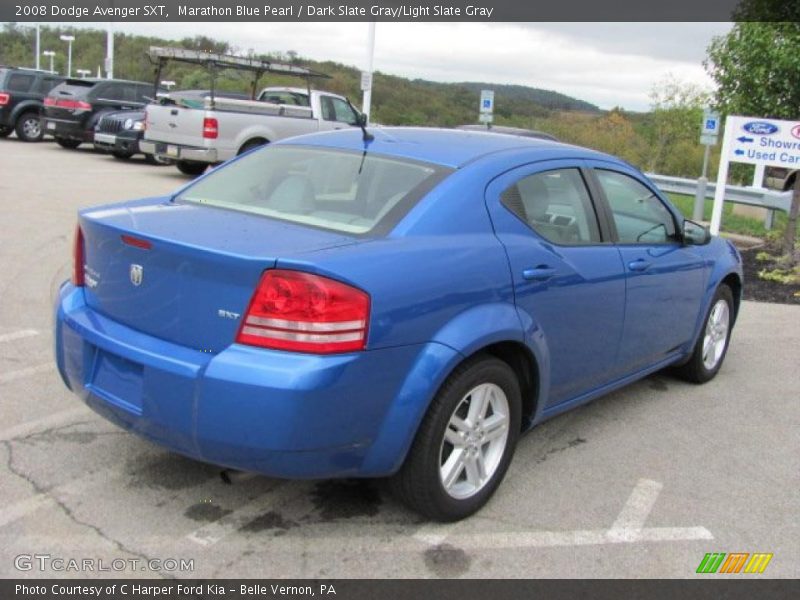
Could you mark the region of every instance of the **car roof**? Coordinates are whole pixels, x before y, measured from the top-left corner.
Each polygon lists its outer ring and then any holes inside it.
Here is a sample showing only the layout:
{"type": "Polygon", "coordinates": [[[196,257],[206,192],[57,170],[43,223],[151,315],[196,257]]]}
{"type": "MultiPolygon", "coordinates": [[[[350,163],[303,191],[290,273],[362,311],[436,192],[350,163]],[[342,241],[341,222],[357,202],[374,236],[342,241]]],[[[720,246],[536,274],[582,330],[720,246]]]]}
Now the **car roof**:
{"type": "MultiPolygon", "coordinates": [[[[570,157],[591,158],[621,162],[618,158],[588,149],[539,138],[464,130],[412,127],[367,127],[368,131],[375,137],[366,146],[368,150],[380,154],[415,160],[453,168],[459,168],[469,163],[494,154],[516,150],[525,152],[527,156],[536,155],[532,160],[539,160],[570,157]]],[[[279,144],[311,145],[339,149],[363,151],[365,146],[360,129],[351,127],[346,129],[300,136],[283,140],[279,144]]]]}
{"type": "Polygon", "coordinates": [[[494,133],[516,135],[524,137],[530,137],[546,139],[559,142],[558,138],[548,133],[535,130],[506,126],[496,126],[486,127],[486,125],[476,124],[459,125],[455,129],[473,131],[480,131],[490,133],[494,133]]]}

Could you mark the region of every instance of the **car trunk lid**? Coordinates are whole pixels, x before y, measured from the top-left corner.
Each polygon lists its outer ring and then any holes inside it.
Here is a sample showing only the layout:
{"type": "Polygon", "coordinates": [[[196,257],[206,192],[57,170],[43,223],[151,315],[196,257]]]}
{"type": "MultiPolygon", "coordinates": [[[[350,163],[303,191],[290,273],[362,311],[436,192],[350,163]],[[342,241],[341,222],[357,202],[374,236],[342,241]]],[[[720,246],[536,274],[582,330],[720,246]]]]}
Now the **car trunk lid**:
{"type": "Polygon", "coordinates": [[[240,320],[264,270],[274,266],[279,257],[352,243],[353,238],[238,212],[175,202],[160,198],[83,211],[79,220],[84,240],[86,302],[95,310],[124,325],[153,336],[202,351],[216,353],[234,342],[240,320]]]}

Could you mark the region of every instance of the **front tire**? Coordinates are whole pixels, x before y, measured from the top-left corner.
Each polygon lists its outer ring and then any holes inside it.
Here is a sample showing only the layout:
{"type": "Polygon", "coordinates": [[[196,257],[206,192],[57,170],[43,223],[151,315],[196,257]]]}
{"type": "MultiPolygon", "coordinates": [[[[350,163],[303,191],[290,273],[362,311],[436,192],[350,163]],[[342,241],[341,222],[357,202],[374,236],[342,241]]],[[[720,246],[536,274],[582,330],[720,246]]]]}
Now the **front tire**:
{"type": "Polygon", "coordinates": [[[193,162],[185,161],[177,161],[176,166],[180,172],[186,175],[197,176],[201,175],[205,171],[208,166],[206,163],[193,162]]]}
{"type": "Polygon", "coordinates": [[[453,372],[438,392],[421,424],[411,449],[400,471],[389,480],[392,491],[404,504],[431,519],[447,522],[462,519],[473,514],[486,504],[501,482],[511,461],[519,434],[521,414],[521,394],[518,380],[514,372],[505,362],[490,356],[480,355],[464,363],[453,372]]]}
{"type": "Polygon", "coordinates": [[[19,117],[16,122],[15,128],[18,138],[26,142],[39,142],[43,137],[44,133],[42,128],[40,116],[34,112],[26,112],[19,117]]]}
{"type": "Polygon", "coordinates": [[[133,157],[135,153],[131,152],[113,151],[111,153],[114,158],[120,160],[125,161],[129,160],[133,157]]]}
{"type": "Polygon", "coordinates": [[[729,286],[723,284],[717,289],[705,318],[701,333],[691,356],[687,362],[675,369],[676,374],[685,380],[696,383],[704,383],[714,378],[721,367],[727,352],[733,323],[734,309],[733,294],[729,286]]]}

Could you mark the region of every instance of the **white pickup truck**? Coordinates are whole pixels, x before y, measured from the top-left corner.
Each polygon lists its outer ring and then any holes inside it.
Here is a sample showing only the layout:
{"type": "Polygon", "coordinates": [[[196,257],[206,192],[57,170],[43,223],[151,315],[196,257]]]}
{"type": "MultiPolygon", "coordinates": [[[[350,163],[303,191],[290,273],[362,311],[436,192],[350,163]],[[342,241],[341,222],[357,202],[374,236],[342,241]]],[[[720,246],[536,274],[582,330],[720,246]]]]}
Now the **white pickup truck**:
{"type": "Polygon", "coordinates": [[[268,87],[261,91],[256,100],[248,100],[208,96],[200,98],[183,97],[179,94],[173,99],[167,98],[146,107],[146,126],[144,140],[139,144],[142,151],[160,158],[173,160],[181,172],[193,175],[202,173],[208,165],[225,161],[254,147],[291,136],[358,125],[359,115],[344,97],[323,91],[284,87],[268,87]]]}
{"type": "Polygon", "coordinates": [[[205,67],[209,75],[210,89],[206,92],[178,92],[162,98],[146,107],[145,134],[139,145],[141,151],[160,158],[172,160],[184,174],[199,175],[211,164],[220,163],[257,146],[301,134],[361,125],[364,117],[356,111],[345,97],[331,93],[311,89],[311,80],[330,77],[295,64],[283,64],[250,56],[236,56],[178,48],[154,47],[149,48],[148,56],[155,69],[154,91],[158,86],[163,71],[171,61],[205,67]],[[250,92],[247,96],[215,91],[218,74],[222,71],[234,70],[251,77],[250,92]],[[256,96],[259,79],[268,74],[284,77],[295,77],[305,80],[306,88],[282,87],[267,87],[256,96]]]}

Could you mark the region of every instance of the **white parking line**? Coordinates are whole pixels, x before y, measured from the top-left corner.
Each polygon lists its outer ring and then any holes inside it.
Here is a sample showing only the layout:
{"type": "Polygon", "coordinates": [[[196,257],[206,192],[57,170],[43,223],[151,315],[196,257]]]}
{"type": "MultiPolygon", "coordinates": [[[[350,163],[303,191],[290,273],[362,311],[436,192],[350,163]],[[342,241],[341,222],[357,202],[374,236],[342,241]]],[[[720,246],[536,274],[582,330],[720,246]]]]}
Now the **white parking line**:
{"type": "Polygon", "coordinates": [[[91,410],[82,405],[78,405],[73,408],[68,409],[34,420],[25,422],[6,429],[0,432],[0,441],[7,441],[22,437],[61,425],[65,425],[83,416],[87,416],[91,414],[91,410]]]}
{"type": "Polygon", "coordinates": [[[637,484],[610,529],[561,531],[524,531],[481,533],[452,533],[456,524],[424,526],[413,535],[416,540],[434,546],[446,541],[461,548],[512,548],[574,546],[645,542],[705,540],[714,539],[712,534],[704,527],[671,527],[645,528],[644,525],[663,487],[661,483],[651,480],[642,479],[637,484]]]}
{"type": "Polygon", "coordinates": [[[215,544],[223,538],[264,513],[283,504],[293,496],[301,492],[302,488],[289,482],[281,482],[275,487],[257,497],[253,500],[218,520],[211,523],[187,535],[187,539],[199,545],[208,547],[215,544]]]}
{"type": "Polygon", "coordinates": [[[610,538],[619,537],[626,540],[633,540],[638,537],[663,487],[661,483],[650,480],[642,479],[637,484],[620,513],[608,532],[610,538]]]}
{"type": "Polygon", "coordinates": [[[0,343],[13,341],[26,338],[35,336],[39,334],[39,331],[31,329],[27,329],[18,331],[5,334],[0,334],[0,343]]]}
{"type": "Polygon", "coordinates": [[[49,362],[25,368],[0,374],[0,384],[7,383],[35,375],[41,373],[51,371],[55,368],[53,362],[49,362]]]}

